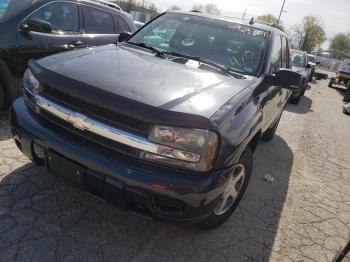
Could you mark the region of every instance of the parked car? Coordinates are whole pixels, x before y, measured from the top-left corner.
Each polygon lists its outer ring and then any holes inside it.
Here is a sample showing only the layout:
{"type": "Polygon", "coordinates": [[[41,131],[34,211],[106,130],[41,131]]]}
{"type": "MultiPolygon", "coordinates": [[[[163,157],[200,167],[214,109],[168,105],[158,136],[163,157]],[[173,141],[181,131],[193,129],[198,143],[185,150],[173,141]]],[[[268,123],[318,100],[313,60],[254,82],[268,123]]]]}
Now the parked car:
{"type": "Polygon", "coordinates": [[[218,226],[228,218],[237,206],[247,187],[253,169],[253,154],[260,140],[269,141],[273,138],[283,110],[293,89],[299,88],[302,79],[299,74],[291,70],[289,43],[285,32],[277,28],[257,23],[253,25],[236,23],[224,17],[211,16],[205,14],[168,11],[160,16],[128,38],[128,34],[120,34],[119,41],[128,40],[118,44],[68,52],[48,57],[37,61],[31,60],[24,77],[24,97],[15,100],[10,111],[13,136],[19,149],[38,165],[45,165],[50,171],[60,175],[116,206],[143,216],[162,220],[198,223],[205,228],[218,226]],[[163,42],[158,45],[145,44],[145,39],[161,28],[171,28],[175,32],[167,47],[163,42]]]}
{"type": "Polygon", "coordinates": [[[137,29],[139,29],[145,25],[145,23],[137,21],[134,21],[134,23],[137,29]]]}
{"type": "Polygon", "coordinates": [[[302,75],[302,80],[303,80],[299,89],[293,91],[289,101],[293,104],[299,104],[299,102],[302,96],[304,96],[308,83],[309,80],[311,76],[311,67],[309,63],[308,62],[308,57],[306,52],[292,49],[292,69],[302,75]]]}
{"type": "Polygon", "coordinates": [[[22,81],[22,77],[27,67],[28,60],[32,58],[36,59],[60,52],[74,49],[94,46],[115,43],[120,32],[135,32],[136,28],[130,15],[122,11],[118,6],[106,1],[74,0],[8,0],[0,6],[0,109],[8,106],[17,97],[21,94],[22,81]]]}
{"type": "Polygon", "coordinates": [[[346,103],[348,104],[344,104],[343,107],[343,113],[346,114],[350,115],[350,103],[346,103]]]}
{"type": "Polygon", "coordinates": [[[316,61],[316,57],[310,54],[307,55],[308,61],[308,63],[310,67],[311,71],[310,78],[309,76],[309,81],[312,81],[313,78],[315,73],[316,67],[320,62],[316,61]]]}
{"type": "Polygon", "coordinates": [[[350,61],[348,58],[340,63],[337,69],[336,76],[331,78],[328,86],[332,88],[334,84],[346,86],[345,87],[350,90],[350,61]]]}

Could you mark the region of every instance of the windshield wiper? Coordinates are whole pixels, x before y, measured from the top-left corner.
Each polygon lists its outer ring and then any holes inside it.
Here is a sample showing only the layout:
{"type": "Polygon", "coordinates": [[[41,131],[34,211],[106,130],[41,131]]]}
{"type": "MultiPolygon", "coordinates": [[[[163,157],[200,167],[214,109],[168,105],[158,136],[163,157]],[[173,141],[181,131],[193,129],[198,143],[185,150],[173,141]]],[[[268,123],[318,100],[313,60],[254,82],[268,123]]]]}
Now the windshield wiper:
{"type": "Polygon", "coordinates": [[[203,63],[220,70],[225,73],[231,76],[233,76],[239,79],[242,79],[247,78],[243,75],[233,71],[233,69],[221,65],[213,61],[200,57],[192,56],[179,53],[170,51],[163,51],[162,54],[175,56],[180,57],[181,57],[192,60],[197,61],[201,63],[203,63]]]}
{"type": "Polygon", "coordinates": [[[166,58],[166,57],[163,52],[152,46],[146,43],[142,42],[141,43],[131,42],[127,41],[126,43],[137,46],[148,49],[152,51],[158,55],[159,57],[166,58]]]}

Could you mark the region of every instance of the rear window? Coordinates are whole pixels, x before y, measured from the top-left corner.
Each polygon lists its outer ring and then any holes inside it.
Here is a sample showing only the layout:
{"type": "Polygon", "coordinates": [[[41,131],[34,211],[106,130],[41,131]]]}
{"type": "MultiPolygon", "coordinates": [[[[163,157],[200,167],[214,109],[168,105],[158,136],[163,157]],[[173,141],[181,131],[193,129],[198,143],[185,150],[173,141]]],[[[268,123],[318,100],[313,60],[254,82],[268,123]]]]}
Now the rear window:
{"type": "Polygon", "coordinates": [[[0,22],[3,22],[15,16],[23,11],[32,5],[38,2],[43,1],[41,0],[1,0],[0,3],[0,22]]]}
{"type": "Polygon", "coordinates": [[[308,55],[308,60],[313,63],[317,62],[315,61],[315,57],[313,56],[308,55]]]}

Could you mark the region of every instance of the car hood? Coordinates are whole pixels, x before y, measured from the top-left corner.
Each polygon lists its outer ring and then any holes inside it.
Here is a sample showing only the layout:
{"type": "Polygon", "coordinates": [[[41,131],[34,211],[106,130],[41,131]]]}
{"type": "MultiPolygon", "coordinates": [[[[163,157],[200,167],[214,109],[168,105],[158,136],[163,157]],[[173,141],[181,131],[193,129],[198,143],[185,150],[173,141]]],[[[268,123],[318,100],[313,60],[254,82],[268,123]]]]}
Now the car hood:
{"type": "MultiPolygon", "coordinates": [[[[38,64],[44,69],[58,74],[63,77],[75,80],[102,91],[104,95],[115,96],[116,102],[121,97],[166,110],[200,115],[209,118],[229,100],[243,89],[255,82],[257,78],[251,77],[239,79],[206,70],[195,68],[196,62],[192,61],[191,65],[160,58],[148,50],[125,45],[111,45],[62,53],[39,60],[38,64]]],[[[104,98],[101,92],[96,92],[95,103],[104,103],[104,98]]]]}

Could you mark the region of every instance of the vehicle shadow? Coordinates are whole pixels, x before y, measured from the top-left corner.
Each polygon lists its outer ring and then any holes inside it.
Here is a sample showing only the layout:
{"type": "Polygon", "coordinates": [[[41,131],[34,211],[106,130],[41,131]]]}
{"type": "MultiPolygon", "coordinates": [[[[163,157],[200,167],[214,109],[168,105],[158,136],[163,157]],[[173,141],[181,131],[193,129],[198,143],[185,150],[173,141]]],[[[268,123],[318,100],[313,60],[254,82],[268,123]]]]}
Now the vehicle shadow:
{"type": "Polygon", "coordinates": [[[306,96],[302,96],[298,105],[294,104],[288,103],[285,109],[286,111],[299,114],[307,114],[310,110],[312,104],[312,100],[308,97],[306,96]]]}
{"type": "Polygon", "coordinates": [[[0,252],[7,262],[15,256],[17,260],[26,259],[30,261],[62,260],[79,261],[192,261],[268,261],[276,238],[283,206],[286,198],[293,162],[293,153],[283,138],[277,136],[269,143],[262,143],[258,146],[255,156],[255,164],[251,180],[244,198],[230,219],[219,228],[207,231],[203,231],[193,225],[173,225],[143,219],[117,209],[83,192],[78,188],[32,164],[28,164],[1,178],[0,171],[0,252]],[[266,175],[270,178],[265,182],[266,175]]]}
{"type": "Polygon", "coordinates": [[[9,123],[8,114],[4,112],[0,112],[0,141],[8,139],[12,137],[11,134],[9,126],[9,123]]]}

